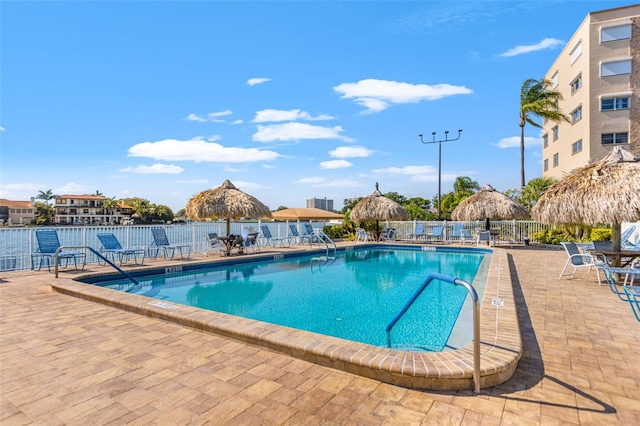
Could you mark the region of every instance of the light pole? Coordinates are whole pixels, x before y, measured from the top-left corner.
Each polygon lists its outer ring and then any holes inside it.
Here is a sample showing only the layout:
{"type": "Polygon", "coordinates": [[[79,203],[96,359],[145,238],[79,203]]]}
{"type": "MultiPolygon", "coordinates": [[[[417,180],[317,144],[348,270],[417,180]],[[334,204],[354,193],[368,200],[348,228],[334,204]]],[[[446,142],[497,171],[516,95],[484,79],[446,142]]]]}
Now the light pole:
{"type": "Polygon", "coordinates": [[[423,135],[419,134],[420,139],[423,144],[429,144],[438,143],[438,180],[438,220],[442,219],[441,218],[441,143],[446,142],[455,141],[460,139],[461,135],[462,129],[458,129],[458,136],[454,139],[448,139],[449,130],[445,131],[445,139],[441,140],[435,140],[436,132],[432,132],[433,141],[423,141],[423,135]]]}

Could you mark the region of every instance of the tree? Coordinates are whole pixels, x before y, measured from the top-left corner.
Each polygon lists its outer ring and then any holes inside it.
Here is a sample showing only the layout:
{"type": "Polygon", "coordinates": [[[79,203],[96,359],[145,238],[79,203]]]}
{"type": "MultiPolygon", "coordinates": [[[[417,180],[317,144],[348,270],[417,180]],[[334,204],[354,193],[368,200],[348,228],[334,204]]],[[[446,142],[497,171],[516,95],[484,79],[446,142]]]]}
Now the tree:
{"type": "Polygon", "coordinates": [[[525,188],[524,151],[524,128],[527,123],[538,128],[543,127],[532,119],[533,115],[534,116],[556,122],[564,121],[568,122],[569,118],[558,110],[558,101],[563,99],[561,93],[550,89],[551,81],[544,79],[539,80],[533,79],[527,79],[522,85],[520,97],[520,149],[521,171],[521,187],[525,188]]]}
{"type": "Polygon", "coordinates": [[[52,193],[54,192],[50,189],[46,191],[39,191],[38,196],[37,194],[36,199],[42,200],[47,204],[49,204],[49,201],[59,196],[52,193]]]}
{"type": "Polygon", "coordinates": [[[54,213],[54,207],[46,203],[40,202],[36,202],[35,206],[36,208],[36,216],[35,220],[36,224],[41,225],[48,225],[53,223],[54,213]]]}
{"type": "Polygon", "coordinates": [[[104,194],[98,190],[97,189],[94,195],[97,196],[101,196],[104,194]]]}
{"type": "Polygon", "coordinates": [[[108,198],[102,202],[102,208],[106,210],[109,214],[113,214],[113,210],[117,208],[118,206],[118,201],[113,197],[111,198],[108,198]]]}
{"type": "Polygon", "coordinates": [[[554,178],[535,178],[530,181],[527,184],[524,188],[518,189],[510,189],[505,191],[504,194],[523,205],[529,212],[544,192],[551,186],[557,182],[554,178]]]}
{"type": "Polygon", "coordinates": [[[454,191],[447,193],[442,196],[442,206],[441,211],[445,213],[445,218],[450,218],[452,212],[458,205],[462,201],[472,195],[478,190],[480,189],[480,185],[475,181],[468,177],[464,176],[461,176],[456,178],[453,185],[454,191]]]}

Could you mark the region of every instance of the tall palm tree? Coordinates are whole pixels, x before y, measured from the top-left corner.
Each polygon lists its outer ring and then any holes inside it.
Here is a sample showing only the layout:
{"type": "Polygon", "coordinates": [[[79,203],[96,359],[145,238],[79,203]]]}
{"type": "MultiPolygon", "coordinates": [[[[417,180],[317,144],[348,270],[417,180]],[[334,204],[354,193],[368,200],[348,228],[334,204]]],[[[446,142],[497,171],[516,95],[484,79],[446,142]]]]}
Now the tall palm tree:
{"type": "Polygon", "coordinates": [[[50,189],[46,191],[39,191],[38,196],[37,194],[36,199],[42,200],[48,205],[50,200],[55,199],[59,195],[55,195],[51,189],[50,189]]]}
{"type": "Polygon", "coordinates": [[[112,198],[108,198],[102,202],[102,208],[106,210],[108,214],[113,214],[113,210],[117,208],[118,204],[118,201],[114,198],[116,197],[110,197],[112,198]]]}
{"type": "Polygon", "coordinates": [[[544,79],[539,80],[533,79],[528,79],[522,84],[520,99],[520,124],[521,130],[520,151],[521,157],[521,187],[525,188],[524,149],[524,128],[527,123],[540,129],[542,126],[531,118],[535,116],[555,122],[565,121],[568,122],[569,118],[560,111],[558,107],[558,101],[563,99],[561,93],[557,91],[551,90],[551,81],[544,79]]]}

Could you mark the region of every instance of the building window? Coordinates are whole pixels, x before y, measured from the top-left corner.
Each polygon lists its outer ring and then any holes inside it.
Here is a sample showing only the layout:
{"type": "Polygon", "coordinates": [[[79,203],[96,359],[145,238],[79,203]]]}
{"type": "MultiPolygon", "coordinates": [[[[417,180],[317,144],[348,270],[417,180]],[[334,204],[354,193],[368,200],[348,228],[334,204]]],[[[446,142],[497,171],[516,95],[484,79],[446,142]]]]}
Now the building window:
{"type": "Polygon", "coordinates": [[[548,171],[549,167],[548,169],[548,159],[545,159],[543,165],[544,163],[544,171],[548,171]]]}
{"type": "Polygon", "coordinates": [[[545,149],[548,145],[548,134],[544,134],[542,137],[543,141],[543,146],[545,149]]]}
{"type": "Polygon", "coordinates": [[[632,62],[630,58],[628,59],[606,62],[601,63],[601,77],[613,76],[618,75],[626,75],[631,74],[632,68],[632,62]]]}
{"type": "Polygon", "coordinates": [[[582,87],[582,78],[580,73],[571,83],[570,85],[571,87],[571,92],[572,94],[582,87]]]}
{"type": "Polygon", "coordinates": [[[628,132],[623,133],[609,133],[601,135],[601,145],[618,144],[628,144],[628,132]]]}
{"type": "Polygon", "coordinates": [[[572,144],[572,154],[576,154],[582,151],[582,140],[578,140],[578,141],[572,144]]]}
{"type": "Polygon", "coordinates": [[[600,39],[601,43],[619,40],[627,39],[631,39],[632,31],[632,27],[630,23],[622,25],[606,27],[601,28],[600,33],[600,39]]]}
{"type": "Polygon", "coordinates": [[[559,135],[559,128],[557,125],[552,128],[553,138],[554,141],[558,139],[559,135]]]}
{"type": "Polygon", "coordinates": [[[557,87],[558,85],[559,77],[558,72],[555,72],[551,78],[551,88],[553,89],[557,87]]]}
{"type": "Polygon", "coordinates": [[[605,98],[601,99],[601,111],[609,111],[614,110],[629,109],[629,103],[630,99],[629,95],[624,97],[619,97],[605,98]]]}
{"type": "Polygon", "coordinates": [[[572,65],[582,53],[582,45],[580,40],[573,49],[570,54],[570,61],[572,65]]]}
{"type": "Polygon", "coordinates": [[[578,121],[582,118],[582,108],[580,105],[579,107],[572,111],[571,114],[572,123],[574,123],[578,121]]]}
{"type": "Polygon", "coordinates": [[[556,152],[553,156],[553,167],[557,167],[559,164],[559,154],[557,153],[556,152]]]}

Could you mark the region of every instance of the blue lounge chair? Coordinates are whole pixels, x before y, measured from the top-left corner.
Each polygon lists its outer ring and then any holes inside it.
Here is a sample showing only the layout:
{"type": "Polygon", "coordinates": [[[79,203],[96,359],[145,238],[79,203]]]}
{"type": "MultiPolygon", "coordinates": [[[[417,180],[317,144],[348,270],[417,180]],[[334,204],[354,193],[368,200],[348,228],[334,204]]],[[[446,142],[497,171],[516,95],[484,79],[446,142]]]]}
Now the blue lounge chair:
{"type": "Polygon", "coordinates": [[[495,245],[494,241],[491,234],[491,231],[487,230],[481,230],[483,231],[478,231],[478,233],[476,243],[477,246],[486,242],[489,245],[495,245]]]}
{"type": "Polygon", "coordinates": [[[424,223],[416,223],[415,226],[414,231],[413,233],[409,235],[409,239],[416,241],[423,240],[427,237],[425,236],[424,231],[424,223]]]}
{"type": "Polygon", "coordinates": [[[461,240],[461,233],[463,229],[464,224],[462,223],[456,223],[453,225],[453,229],[451,235],[447,238],[450,240],[454,241],[461,240]]]}
{"type": "Polygon", "coordinates": [[[290,243],[289,238],[284,237],[284,238],[273,237],[269,228],[267,225],[261,225],[260,228],[261,228],[262,238],[264,238],[266,245],[270,245],[274,247],[289,247],[290,243]]]}
{"type": "Polygon", "coordinates": [[[427,241],[442,241],[443,239],[443,235],[444,227],[442,226],[434,226],[431,233],[425,236],[427,241]]]}
{"type": "Polygon", "coordinates": [[[467,241],[471,243],[473,242],[473,238],[472,235],[471,230],[467,229],[462,229],[460,233],[460,240],[461,244],[465,244],[467,241]]]}
{"type": "Polygon", "coordinates": [[[306,233],[302,235],[299,233],[295,224],[290,224],[289,227],[289,237],[292,241],[297,242],[303,243],[307,240],[311,245],[314,241],[314,236],[306,233]]]}
{"type": "Polygon", "coordinates": [[[169,241],[164,228],[160,227],[153,227],[151,229],[154,241],[150,247],[149,253],[149,257],[156,258],[160,250],[163,252],[163,257],[168,260],[173,259],[176,251],[179,251],[181,258],[185,259],[190,257],[191,247],[189,244],[171,244],[169,241]]]}
{"type": "Polygon", "coordinates": [[[35,233],[38,245],[37,251],[31,254],[32,269],[41,270],[44,261],[51,272],[51,265],[55,263],[56,251],[59,264],[63,268],[68,266],[72,260],[77,271],[79,263],[83,270],[86,263],[86,255],[84,252],[63,250],[57,251],[61,247],[56,229],[37,229],[35,233]],[[36,268],[36,259],[40,260],[39,261],[36,268]]]}
{"type": "MultiPolygon", "coordinates": [[[[117,260],[121,265],[129,260],[133,259],[136,265],[143,265],[145,257],[145,249],[141,248],[130,248],[126,249],[122,247],[116,236],[112,233],[100,233],[96,235],[102,246],[100,250],[104,257],[113,262],[117,260]]],[[[101,263],[101,259],[99,259],[99,263],[101,263]]]]}
{"type": "Polygon", "coordinates": [[[314,230],[311,224],[304,224],[305,230],[303,234],[302,235],[303,240],[307,238],[310,242],[310,244],[317,243],[321,242],[319,237],[314,230]]]}

